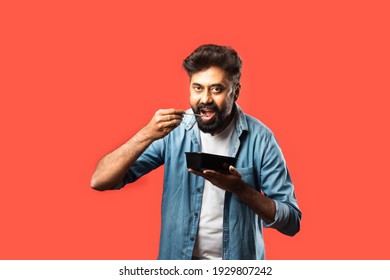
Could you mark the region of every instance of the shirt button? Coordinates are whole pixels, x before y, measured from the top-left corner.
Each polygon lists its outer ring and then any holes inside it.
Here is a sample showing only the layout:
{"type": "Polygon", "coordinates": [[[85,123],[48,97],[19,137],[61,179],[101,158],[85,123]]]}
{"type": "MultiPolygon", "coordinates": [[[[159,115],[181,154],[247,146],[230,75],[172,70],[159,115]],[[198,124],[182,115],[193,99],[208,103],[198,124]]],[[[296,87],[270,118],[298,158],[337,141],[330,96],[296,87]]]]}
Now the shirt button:
{"type": "Polygon", "coordinates": [[[190,240],[193,241],[195,240],[194,237],[190,237],[190,240]]]}
{"type": "Polygon", "coordinates": [[[195,212],[194,215],[196,217],[198,217],[198,212],[195,212]]]}
{"type": "Polygon", "coordinates": [[[197,192],[201,192],[201,188],[197,188],[197,192]]]}

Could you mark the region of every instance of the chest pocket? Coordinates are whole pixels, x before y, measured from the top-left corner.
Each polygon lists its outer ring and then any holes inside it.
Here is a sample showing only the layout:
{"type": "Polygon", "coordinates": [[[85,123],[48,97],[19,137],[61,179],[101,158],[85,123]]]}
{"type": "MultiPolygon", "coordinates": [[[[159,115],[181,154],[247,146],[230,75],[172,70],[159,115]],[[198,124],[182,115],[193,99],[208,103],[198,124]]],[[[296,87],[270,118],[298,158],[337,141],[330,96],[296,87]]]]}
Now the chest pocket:
{"type": "Polygon", "coordinates": [[[242,180],[254,188],[260,190],[260,186],[257,182],[257,178],[256,169],[253,167],[247,167],[243,168],[235,168],[241,173],[242,177],[242,180]]]}

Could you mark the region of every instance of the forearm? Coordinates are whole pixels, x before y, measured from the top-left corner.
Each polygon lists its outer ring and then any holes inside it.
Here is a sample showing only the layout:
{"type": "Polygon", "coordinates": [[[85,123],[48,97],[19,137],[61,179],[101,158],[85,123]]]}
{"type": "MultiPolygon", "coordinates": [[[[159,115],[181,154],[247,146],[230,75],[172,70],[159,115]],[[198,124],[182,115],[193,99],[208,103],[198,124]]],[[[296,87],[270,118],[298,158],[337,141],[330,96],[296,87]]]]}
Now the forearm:
{"type": "Polygon", "coordinates": [[[144,128],[120,147],[105,156],[99,161],[95,171],[91,179],[91,187],[97,190],[105,190],[110,189],[121,182],[127,171],[138,158],[153,141],[144,128]]]}
{"type": "Polygon", "coordinates": [[[153,141],[163,138],[181,123],[185,111],[180,109],[160,109],[155,114],[151,121],[132,138],[120,147],[104,157],[100,160],[94,173],[91,179],[91,187],[98,190],[105,190],[110,189],[122,181],[127,171],[153,141]]]}
{"type": "Polygon", "coordinates": [[[275,219],[276,209],[275,202],[258,191],[250,186],[246,183],[242,181],[241,186],[234,191],[234,193],[240,200],[246,204],[258,215],[259,215],[262,220],[268,224],[272,223],[275,219]]]}

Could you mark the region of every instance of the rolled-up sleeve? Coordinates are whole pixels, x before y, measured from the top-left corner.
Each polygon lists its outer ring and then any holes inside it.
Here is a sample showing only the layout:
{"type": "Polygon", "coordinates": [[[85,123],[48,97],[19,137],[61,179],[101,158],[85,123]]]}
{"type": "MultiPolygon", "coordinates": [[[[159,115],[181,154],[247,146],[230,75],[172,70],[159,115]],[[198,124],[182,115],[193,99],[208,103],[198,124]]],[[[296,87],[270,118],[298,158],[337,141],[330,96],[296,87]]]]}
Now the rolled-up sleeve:
{"type": "Polygon", "coordinates": [[[262,190],[266,196],[274,200],[276,208],[275,221],[269,224],[264,224],[264,226],[274,228],[284,234],[291,236],[295,235],[300,229],[300,222],[302,214],[298,206],[294,190],[294,187],[281,150],[273,134],[271,134],[266,140],[264,144],[264,151],[260,174],[262,190]]]}
{"type": "Polygon", "coordinates": [[[142,154],[135,162],[127,171],[122,181],[112,189],[120,189],[126,185],[126,184],[131,183],[137,180],[144,175],[155,169],[163,164],[164,164],[164,149],[165,151],[164,139],[160,139],[153,142],[142,154]]]}

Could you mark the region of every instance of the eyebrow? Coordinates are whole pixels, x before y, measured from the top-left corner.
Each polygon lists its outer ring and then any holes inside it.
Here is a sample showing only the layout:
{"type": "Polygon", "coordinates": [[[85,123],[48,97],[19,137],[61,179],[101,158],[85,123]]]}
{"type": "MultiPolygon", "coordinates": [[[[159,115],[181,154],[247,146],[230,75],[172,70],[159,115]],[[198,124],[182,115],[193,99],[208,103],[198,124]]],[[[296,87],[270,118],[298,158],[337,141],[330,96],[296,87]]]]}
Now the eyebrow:
{"type": "MultiPolygon", "coordinates": [[[[225,88],[226,86],[221,83],[214,83],[216,84],[211,84],[210,87],[214,87],[217,86],[225,88]]],[[[193,86],[199,86],[203,87],[204,86],[200,84],[195,82],[196,83],[192,83],[193,86]]]]}
{"type": "Polygon", "coordinates": [[[227,87],[221,83],[217,83],[215,84],[211,84],[211,87],[219,86],[220,87],[224,87],[222,88],[227,87]]]}

